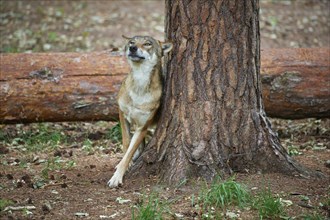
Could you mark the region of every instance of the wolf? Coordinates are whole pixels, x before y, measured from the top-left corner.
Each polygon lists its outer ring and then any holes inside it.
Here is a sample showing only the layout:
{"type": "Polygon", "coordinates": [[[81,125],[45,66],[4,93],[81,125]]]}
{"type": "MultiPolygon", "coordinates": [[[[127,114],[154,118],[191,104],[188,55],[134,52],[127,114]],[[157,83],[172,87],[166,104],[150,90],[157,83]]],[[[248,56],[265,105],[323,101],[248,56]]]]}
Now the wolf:
{"type": "Polygon", "coordinates": [[[125,48],[125,54],[131,69],[131,71],[123,82],[118,94],[119,118],[122,131],[123,146],[124,156],[116,167],[116,171],[108,182],[108,186],[112,188],[122,185],[123,181],[123,177],[131,162],[133,157],[138,158],[144,145],[144,140],[149,127],[157,123],[158,117],[158,112],[160,105],[163,89],[162,57],[172,49],[173,45],[169,42],[161,42],[149,36],[141,36],[127,37],[123,36],[127,41],[125,48]],[[133,135],[131,137],[131,131],[134,129],[133,135]]]}

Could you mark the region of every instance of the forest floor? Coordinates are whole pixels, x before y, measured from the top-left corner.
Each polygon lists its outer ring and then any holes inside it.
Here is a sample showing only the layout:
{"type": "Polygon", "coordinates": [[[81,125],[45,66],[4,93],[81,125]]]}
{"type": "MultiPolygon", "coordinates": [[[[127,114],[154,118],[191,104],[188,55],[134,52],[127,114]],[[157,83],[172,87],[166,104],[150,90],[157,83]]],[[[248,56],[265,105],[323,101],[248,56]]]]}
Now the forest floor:
{"type": "MultiPolygon", "coordinates": [[[[176,185],[167,186],[158,182],[158,177],[154,176],[144,179],[125,179],[123,186],[117,189],[110,189],[106,185],[122,155],[120,145],[120,133],[116,122],[95,122],[0,125],[0,219],[132,219],[132,209],[136,214],[153,194],[163,205],[164,219],[212,219],[212,209],[210,215],[204,212],[198,199],[208,185],[202,180],[192,180],[176,185]]],[[[19,1],[0,0],[0,52],[38,52],[93,51],[114,48],[121,48],[124,42],[120,35],[148,34],[163,40],[165,9],[163,1],[35,1],[31,0],[19,1]]],[[[285,211],[274,219],[330,219],[330,190],[329,186],[330,166],[330,119],[315,119],[293,120],[271,119],[274,130],[278,133],[282,144],[294,159],[310,169],[320,171],[327,176],[323,179],[316,179],[261,173],[255,174],[241,173],[235,174],[235,181],[245,186],[252,195],[257,195],[265,189],[270,190],[273,196],[280,199],[285,211]]],[[[330,2],[326,0],[274,1],[264,1],[260,3],[261,48],[299,47],[330,47],[330,2]]],[[[241,207],[230,205],[220,210],[224,219],[258,219],[258,210],[250,206],[241,207]]]]}

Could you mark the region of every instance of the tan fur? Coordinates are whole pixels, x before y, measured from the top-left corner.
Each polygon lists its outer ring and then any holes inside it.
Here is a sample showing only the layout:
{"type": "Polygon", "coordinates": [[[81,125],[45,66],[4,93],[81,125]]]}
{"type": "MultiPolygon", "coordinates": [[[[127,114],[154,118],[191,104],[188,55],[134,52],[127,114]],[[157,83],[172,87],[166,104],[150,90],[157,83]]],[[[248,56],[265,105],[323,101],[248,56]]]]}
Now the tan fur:
{"type": "Polygon", "coordinates": [[[161,57],[172,49],[172,43],[162,43],[148,36],[136,36],[132,38],[125,37],[128,41],[125,47],[125,53],[132,71],[123,82],[118,95],[119,115],[122,132],[124,157],[116,167],[116,171],[112,177],[108,182],[108,187],[116,187],[122,184],[123,177],[133,157],[139,157],[134,155],[139,147],[143,145],[146,134],[149,127],[157,122],[157,112],[160,105],[160,100],[162,95],[163,83],[161,57]],[[131,139],[130,132],[133,127],[135,131],[131,139]]]}

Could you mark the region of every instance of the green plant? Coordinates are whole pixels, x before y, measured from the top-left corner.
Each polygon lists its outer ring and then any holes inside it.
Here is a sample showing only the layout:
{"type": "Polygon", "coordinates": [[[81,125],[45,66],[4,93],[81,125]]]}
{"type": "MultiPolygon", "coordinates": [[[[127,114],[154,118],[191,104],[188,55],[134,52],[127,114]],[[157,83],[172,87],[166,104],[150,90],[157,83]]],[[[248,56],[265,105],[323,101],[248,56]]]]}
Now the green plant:
{"type": "Polygon", "coordinates": [[[271,17],[268,17],[268,20],[273,30],[275,30],[276,27],[278,23],[278,18],[273,16],[269,16],[271,17]]]}
{"type": "Polygon", "coordinates": [[[8,199],[6,199],[0,198],[0,211],[4,210],[6,207],[14,204],[14,202],[8,199]]]}
{"type": "Polygon", "coordinates": [[[67,161],[65,165],[66,170],[67,169],[71,169],[71,168],[76,166],[76,165],[75,161],[71,160],[69,161],[67,161]]]}
{"type": "Polygon", "coordinates": [[[268,190],[264,190],[255,198],[253,203],[253,207],[258,210],[260,220],[261,219],[274,219],[282,217],[285,215],[284,207],[280,201],[280,198],[278,197],[273,196],[269,188],[268,190]]]}
{"type": "Polygon", "coordinates": [[[1,130],[0,131],[0,142],[8,143],[10,138],[9,137],[7,133],[1,130]]]}
{"type": "Polygon", "coordinates": [[[148,197],[144,196],[141,202],[133,207],[132,210],[132,219],[135,220],[159,220],[164,219],[163,217],[168,210],[168,206],[167,202],[162,201],[157,194],[151,193],[148,197]]]}
{"type": "Polygon", "coordinates": [[[122,135],[121,130],[120,123],[118,123],[112,127],[107,134],[107,136],[106,137],[111,140],[115,143],[121,143],[122,139],[122,135]]]}
{"type": "Polygon", "coordinates": [[[299,151],[299,148],[293,145],[289,145],[287,148],[288,154],[291,156],[295,156],[303,154],[299,151]]]}
{"type": "Polygon", "coordinates": [[[56,32],[49,32],[48,35],[48,41],[51,42],[55,42],[58,38],[58,36],[56,32]]]}
{"type": "Polygon", "coordinates": [[[234,181],[234,178],[231,178],[225,181],[221,181],[221,180],[218,176],[209,187],[203,190],[202,191],[199,198],[199,202],[203,205],[204,208],[213,207],[218,207],[223,208],[229,205],[237,205],[242,207],[248,203],[250,199],[250,195],[244,186],[234,181]]]}
{"type": "Polygon", "coordinates": [[[49,149],[53,150],[57,148],[59,144],[66,142],[67,138],[61,131],[54,129],[50,128],[49,123],[41,123],[34,126],[30,126],[34,129],[27,129],[29,130],[22,129],[17,135],[13,136],[4,132],[0,132],[0,141],[14,146],[24,146],[25,150],[29,152],[33,152],[42,151],[49,149]]]}
{"type": "Polygon", "coordinates": [[[94,149],[93,148],[93,142],[91,140],[87,139],[83,142],[83,144],[82,149],[88,153],[92,153],[94,149]]]}
{"type": "Polygon", "coordinates": [[[42,169],[41,174],[42,178],[44,179],[48,179],[50,170],[51,171],[65,169],[69,169],[75,166],[75,162],[72,160],[65,162],[59,157],[55,157],[55,158],[48,159],[44,168],[42,169]]]}
{"type": "Polygon", "coordinates": [[[26,143],[30,146],[37,145],[48,145],[52,146],[57,145],[61,142],[66,140],[66,137],[59,131],[53,131],[45,124],[40,124],[39,127],[38,131],[35,133],[30,133],[27,137],[26,143]]]}

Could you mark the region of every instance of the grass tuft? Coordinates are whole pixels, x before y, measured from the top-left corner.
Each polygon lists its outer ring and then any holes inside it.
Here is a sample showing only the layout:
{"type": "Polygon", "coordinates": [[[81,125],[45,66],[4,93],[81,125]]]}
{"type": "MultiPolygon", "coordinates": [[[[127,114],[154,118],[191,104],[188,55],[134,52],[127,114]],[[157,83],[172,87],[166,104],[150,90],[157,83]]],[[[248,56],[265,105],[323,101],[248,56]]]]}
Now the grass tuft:
{"type": "Polygon", "coordinates": [[[254,200],[253,205],[254,208],[258,210],[259,218],[260,219],[276,219],[285,216],[285,213],[284,208],[281,202],[279,197],[277,197],[273,196],[270,190],[262,190],[264,191],[260,192],[254,200]]]}
{"type": "Polygon", "coordinates": [[[147,197],[145,196],[144,195],[143,199],[139,204],[135,205],[132,209],[132,219],[135,220],[160,220],[164,219],[164,216],[167,211],[168,213],[168,204],[160,199],[158,195],[154,194],[152,194],[147,197]]]}
{"type": "Polygon", "coordinates": [[[113,143],[121,143],[122,141],[122,135],[121,130],[120,123],[118,123],[112,127],[107,134],[107,138],[111,140],[112,140],[113,143]]]}
{"type": "Polygon", "coordinates": [[[240,207],[242,207],[248,203],[250,199],[250,195],[243,185],[239,184],[240,183],[235,182],[233,178],[223,181],[219,178],[215,178],[215,179],[209,188],[201,192],[199,200],[203,204],[204,208],[215,207],[224,208],[229,205],[237,205],[240,207]]]}
{"type": "Polygon", "coordinates": [[[0,198],[0,211],[3,211],[6,207],[14,204],[15,203],[11,200],[0,198]]]}
{"type": "Polygon", "coordinates": [[[0,143],[8,144],[14,146],[24,147],[27,152],[35,152],[49,150],[53,150],[57,148],[61,144],[66,143],[67,137],[58,129],[51,128],[47,123],[40,123],[35,126],[34,129],[29,129],[27,130],[23,129],[14,137],[8,133],[4,132],[0,132],[0,143]]]}

